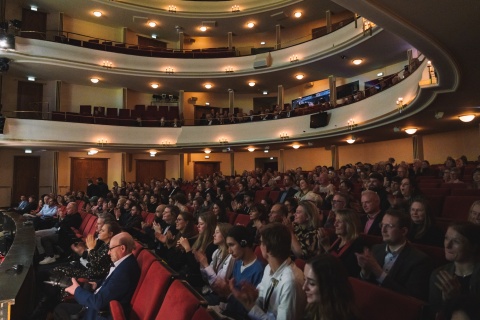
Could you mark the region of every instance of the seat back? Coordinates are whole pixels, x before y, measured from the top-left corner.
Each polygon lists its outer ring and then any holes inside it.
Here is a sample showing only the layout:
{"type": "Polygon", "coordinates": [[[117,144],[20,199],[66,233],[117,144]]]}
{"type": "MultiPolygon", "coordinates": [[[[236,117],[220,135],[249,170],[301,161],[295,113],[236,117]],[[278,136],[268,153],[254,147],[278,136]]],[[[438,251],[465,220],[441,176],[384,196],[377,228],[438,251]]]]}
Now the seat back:
{"type": "Polygon", "coordinates": [[[451,190],[451,195],[454,196],[480,196],[480,189],[466,189],[454,188],[452,189],[451,190]]]}
{"type": "Polygon", "coordinates": [[[456,220],[465,221],[468,219],[469,209],[473,202],[480,200],[480,196],[447,196],[445,199],[441,216],[443,218],[451,219],[456,220]]]}
{"type": "Polygon", "coordinates": [[[234,225],[240,225],[247,226],[247,225],[250,221],[250,215],[246,214],[237,214],[236,218],[235,219],[234,225]]]}
{"type": "Polygon", "coordinates": [[[135,248],[132,253],[133,253],[134,256],[138,258],[139,255],[144,248],[143,244],[138,241],[135,241],[135,248]]]}
{"type": "Polygon", "coordinates": [[[380,320],[384,319],[395,320],[417,320],[424,319],[424,312],[425,302],[378,286],[355,278],[349,277],[349,281],[353,288],[355,305],[358,312],[359,320],[380,320]]]}
{"type": "Polygon", "coordinates": [[[83,219],[78,231],[81,233],[83,233],[86,227],[90,220],[94,218],[95,217],[91,214],[86,214],[83,219]]]}
{"type": "Polygon", "coordinates": [[[233,225],[234,225],[235,220],[237,215],[236,213],[229,210],[228,209],[226,213],[228,220],[228,222],[233,225]]]}
{"type": "Polygon", "coordinates": [[[141,272],[138,284],[133,296],[132,297],[132,301],[134,301],[138,292],[139,288],[143,281],[150,267],[153,263],[153,262],[157,260],[153,253],[147,250],[140,250],[140,251],[137,257],[136,255],[137,262],[140,268],[141,272]]]}
{"type": "Polygon", "coordinates": [[[194,314],[201,305],[207,303],[199,295],[194,293],[194,289],[189,286],[186,282],[178,280],[174,280],[167,292],[166,296],[156,317],[155,320],[174,319],[192,319],[194,314]]]}
{"type": "Polygon", "coordinates": [[[192,320],[214,320],[215,318],[210,314],[206,308],[201,307],[197,309],[197,310],[194,314],[192,320]]]}
{"type": "Polygon", "coordinates": [[[145,223],[149,224],[154,222],[155,218],[155,214],[151,213],[148,213],[144,220],[145,223]]]}
{"type": "Polygon", "coordinates": [[[96,226],[97,218],[96,216],[93,216],[87,224],[85,228],[82,233],[82,238],[86,238],[88,235],[93,234],[95,233],[97,225],[96,226]]]}
{"type": "Polygon", "coordinates": [[[271,191],[270,190],[269,197],[272,201],[273,203],[277,202],[278,199],[280,194],[280,191],[271,191]]]}
{"type": "Polygon", "coordinates": [[[270,191],[271,190],[257,190],[255,194],[254,203],[261,203],[261,201],[266,199],[267,198],[270,191]]]}

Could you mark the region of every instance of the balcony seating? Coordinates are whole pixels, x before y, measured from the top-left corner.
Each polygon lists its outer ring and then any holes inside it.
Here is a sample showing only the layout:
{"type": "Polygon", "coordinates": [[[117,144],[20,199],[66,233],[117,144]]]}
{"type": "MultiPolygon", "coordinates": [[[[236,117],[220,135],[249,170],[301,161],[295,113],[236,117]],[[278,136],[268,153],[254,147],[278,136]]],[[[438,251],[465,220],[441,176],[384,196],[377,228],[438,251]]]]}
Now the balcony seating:
{"type": "Polygon", "coordinates": [[[92,106],[90,105],[80,105],[80,114],[82,115],[86,115],[91,116],[92,114],[92,106]]]}

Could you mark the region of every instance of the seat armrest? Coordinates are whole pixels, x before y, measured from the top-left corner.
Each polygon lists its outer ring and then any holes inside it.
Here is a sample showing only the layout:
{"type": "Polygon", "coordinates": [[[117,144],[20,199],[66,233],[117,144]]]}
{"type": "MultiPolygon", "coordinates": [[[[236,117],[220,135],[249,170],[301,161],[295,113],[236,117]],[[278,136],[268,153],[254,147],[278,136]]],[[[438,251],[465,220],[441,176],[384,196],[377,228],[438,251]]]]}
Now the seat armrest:
{"type": "Polygon", "coordinates": [[[123,308],[119,301],[115,300],[111,300],[113,301],[110,301],[110,312],[113,320],[126,320],[126,319],[123,308]]]}

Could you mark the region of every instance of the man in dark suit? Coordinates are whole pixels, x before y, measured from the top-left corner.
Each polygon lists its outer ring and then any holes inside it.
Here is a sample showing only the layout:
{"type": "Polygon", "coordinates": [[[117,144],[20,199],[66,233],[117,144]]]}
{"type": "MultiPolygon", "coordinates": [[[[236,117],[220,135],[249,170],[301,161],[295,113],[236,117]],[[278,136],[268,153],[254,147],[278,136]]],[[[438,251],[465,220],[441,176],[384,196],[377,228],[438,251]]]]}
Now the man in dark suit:
{"type": "Polygon", "coordinates": [[[298,190],[295,187],[292,176],[286,175],[284,177],[284,188],[282,192],[279,195],[277,202],[284,203],[286,199],[288,199],[292,197],[296,194],[298,190]]]}
{"type": "Polygon", "coordinates": [[[71,294],[73,294],[78,304],[66,303],[59,304],[55,309],[54,314],[54,319],[71,319],[70,316],[75,315],[79,315],[79,319],[92,320],[109,319],[108,311],[110,301],[115,300],[119,301],[124,309],[126,315],[130,314],[130,302],[137,285],[140,275],[140,269],[135,257],[132,254],[135,244],[133,238],[127,233],[123,232],[113,237],[109,244],[109,254],[114,265],[103,282],[95,283],[92,286],[95,291],[93,292],[86,290],[79,285],[75,278],[72,278],[72,285],[64,290],[71,294]]]}
{"type": "Polygon", "coordinates": [[[360,217],[363,233],[371,235],[380,236],[381,234],[381,229],[379,226],[382,220],[384,213],[380,207],[380,198],[377,193],[371,190],[367,190],[362,192],[361,199],[361,204],[365,214],[360,217]]]}
{"type": "Polygon", "coordinates": [[[356,253],[358,263],[361,268],[360,278],[361,278],[397,292],[415,297],[425,301],[428,297],[429,277],[432,269],[427,255],[407,243],[407,236],[410,223],[410,218],[402,211],[391,209],[383,216],[381,224],[382,235],[384,243],[373,246],[371,250],[365,249],[364,253],[356,253]]]}

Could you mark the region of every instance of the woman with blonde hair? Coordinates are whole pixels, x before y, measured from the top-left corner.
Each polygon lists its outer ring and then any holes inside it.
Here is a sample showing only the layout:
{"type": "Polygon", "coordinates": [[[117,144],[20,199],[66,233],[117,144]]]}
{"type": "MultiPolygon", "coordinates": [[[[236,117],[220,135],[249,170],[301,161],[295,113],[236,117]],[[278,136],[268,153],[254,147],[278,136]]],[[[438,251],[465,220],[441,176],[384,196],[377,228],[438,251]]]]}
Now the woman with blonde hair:
{"type": "Polygon", "coordinates": [[[317,230],[320,226],[321,220],[319,211],[315,204],[309,201],[299,201],[296,211],[295,211],[293,225],[289,220],[285,218],[284,222],[291,231],[292,235],[292,242],[291,249],[296,258],[307,259],[314,255],[317,247],[316,234],[317,230]]]}
{"type": "Polygon", "coordinates": [[[469,221],[475,224],[480,225],[480,200],[474,201],[470,208],[469,212],[468,221],[469,221]]]}

